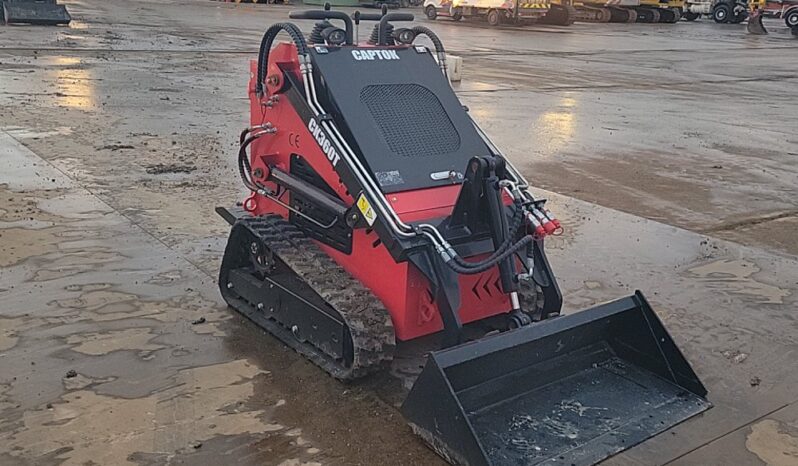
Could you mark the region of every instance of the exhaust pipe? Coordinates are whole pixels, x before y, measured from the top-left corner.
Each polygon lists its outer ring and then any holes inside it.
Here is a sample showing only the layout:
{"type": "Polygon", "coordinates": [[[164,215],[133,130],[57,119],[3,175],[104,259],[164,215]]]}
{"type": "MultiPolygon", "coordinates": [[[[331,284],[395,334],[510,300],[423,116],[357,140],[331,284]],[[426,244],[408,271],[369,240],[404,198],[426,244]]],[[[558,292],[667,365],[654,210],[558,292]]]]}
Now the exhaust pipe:
{"type": "Polygon", "coordinates": [[[430,354],[425,367],[402,406],[402,411],[413,430],[450,463],[477,466],[513,464],[593,464],[649,438],[711,407],[706,398],[707,391],[641,293],[636,294],[577,313],[555,318],[430,354]]]}

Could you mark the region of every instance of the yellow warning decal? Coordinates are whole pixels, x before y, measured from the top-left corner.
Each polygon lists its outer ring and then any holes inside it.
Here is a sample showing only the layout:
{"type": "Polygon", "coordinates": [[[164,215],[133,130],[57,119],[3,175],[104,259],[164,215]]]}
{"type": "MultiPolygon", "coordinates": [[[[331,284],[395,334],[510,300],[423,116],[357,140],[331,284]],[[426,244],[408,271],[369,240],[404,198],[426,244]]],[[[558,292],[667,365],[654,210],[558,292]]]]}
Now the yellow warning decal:
{"type": "Polygon", "coordinates": [[[361,193],[357,201],[358,208],[367,222],[369,226],[372,226],[376,220],[377,216],[370,204],[363,193],[361,193]]]}

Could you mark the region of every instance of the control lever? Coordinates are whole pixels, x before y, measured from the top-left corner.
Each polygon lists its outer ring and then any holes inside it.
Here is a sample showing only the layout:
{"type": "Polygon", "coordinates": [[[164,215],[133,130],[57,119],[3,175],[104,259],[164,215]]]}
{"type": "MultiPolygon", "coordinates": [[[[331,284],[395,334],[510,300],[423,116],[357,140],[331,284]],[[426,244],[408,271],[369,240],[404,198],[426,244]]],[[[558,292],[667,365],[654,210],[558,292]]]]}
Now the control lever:
{"type": "Polygon", "coordinates": [[[387,13],[382,16],[380,20],[379,27],[379,36],[378,45],[387,45],[387,26],[390,21],[414,21],[414,15],[407,13],[387,13]]]}
{"type": "Polygon", "coordinates": [[[345,42],[348,45],[353,45],[353,26],[352,19],[345,13],[340,11],[324,10],[305,10],[301,11],[293,11],[289,13],[289,18],[294,19],[324,20],[331,19],[338,19],[344,21],[346,37],[345,42]]]}

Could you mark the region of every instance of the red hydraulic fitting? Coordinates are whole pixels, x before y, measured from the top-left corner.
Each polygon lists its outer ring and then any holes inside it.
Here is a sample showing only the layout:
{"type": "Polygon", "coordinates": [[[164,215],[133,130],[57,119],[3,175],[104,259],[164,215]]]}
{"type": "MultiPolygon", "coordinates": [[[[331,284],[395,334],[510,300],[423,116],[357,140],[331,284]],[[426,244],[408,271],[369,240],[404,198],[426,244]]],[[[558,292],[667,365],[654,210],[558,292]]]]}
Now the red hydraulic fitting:
{"type": "Polygon", "coordinates": [[[545,236],[546,232],[542,225],[534,214],[530,212],[527,212],[527,219],[529,223],[533,226],[534,230],[534,235],[539,238],[545,236]]]}
{"type": "Polygon", "coordinates": [[[557,228],[551,220],[537,208],[532,209],[533,214],[537,217],[546,233],[546,234],[550,234],[557,230],[557,228]]]}
{"type": "Polygon", "coordinates": [[[560,228],[561,228],[561,224],[559,220],[550,212],[550,210],[544,207],[542,211],[555,227],[555,229],[560,228]]]}

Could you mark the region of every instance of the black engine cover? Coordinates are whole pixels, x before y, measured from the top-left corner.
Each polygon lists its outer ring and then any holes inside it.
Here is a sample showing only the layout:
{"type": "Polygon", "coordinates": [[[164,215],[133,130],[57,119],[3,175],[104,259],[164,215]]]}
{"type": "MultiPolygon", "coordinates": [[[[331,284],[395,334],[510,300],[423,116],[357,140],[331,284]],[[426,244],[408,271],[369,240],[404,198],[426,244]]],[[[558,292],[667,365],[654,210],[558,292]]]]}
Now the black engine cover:
{"type": "Polygon", "coordinates": [[[340,128],[349,134],[348,140],[357,142],[360,157],[370,168],[385,193],[404,191],[462,182],[463,173],[471,156],[489,155],[489,150],[476,131],[469,117],[429,51],[424,47],[389,48],[359,47],[316,47],[311,50],[317,81],[326,91],[321,97],[340,128]]]}

